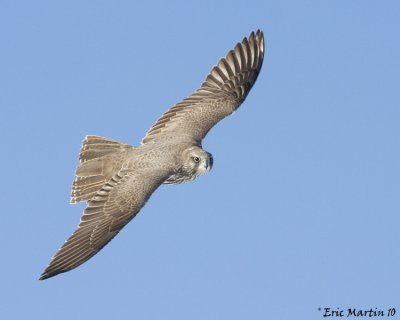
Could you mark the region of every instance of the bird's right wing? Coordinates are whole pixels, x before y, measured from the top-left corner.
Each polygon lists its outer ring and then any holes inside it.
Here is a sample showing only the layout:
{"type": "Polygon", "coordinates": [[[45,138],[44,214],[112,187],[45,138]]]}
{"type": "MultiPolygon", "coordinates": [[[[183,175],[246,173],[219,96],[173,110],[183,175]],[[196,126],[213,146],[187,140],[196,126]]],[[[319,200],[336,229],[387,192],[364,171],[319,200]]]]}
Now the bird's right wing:
{"type": "Polygon", "coordinates": [[[115,237],[124,226],[139,212],[151,195],[166,178],[160,174],[150,173],[143,174],[131,171],[120,171],[100,189],[92,199],[88,201],[88,205],[75,232],[70,237],[52,259],[49,265],[42,274],[40,278],[42,280],[73,269],[80,265],[92,257],[106,245],[111,239],[115,237]]]}
{"type": "Polygon", "coordinates": [[[150,129],[142,140],[142,144],[147,144],[157,141],[184,139],[196,144],[200,144],[202,140],[211,128],[218,122],[236,110],[245,99],[256,80],[262,66],[264,54],[264,37],[262,31],[258,30],[256,33],[252,33],[228,53],[226,57],[221,59],[218,63],[211,71],[204,82],[198,90],[189,97],[180,102],[167,111],[150,129]]]}

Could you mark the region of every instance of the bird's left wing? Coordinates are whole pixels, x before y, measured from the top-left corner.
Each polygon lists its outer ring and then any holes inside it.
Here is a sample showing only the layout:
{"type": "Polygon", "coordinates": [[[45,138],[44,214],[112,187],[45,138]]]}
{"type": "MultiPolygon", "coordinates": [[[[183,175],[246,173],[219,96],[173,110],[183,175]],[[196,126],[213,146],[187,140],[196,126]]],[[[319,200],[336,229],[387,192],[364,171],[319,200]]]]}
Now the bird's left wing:
{"type": "Polygon", "coordinates": [[[130,171],[124,171],[122,170],[103,186],[92,199],[88,201],[88,205],[76,230],[55,255],[48,266],[43,273],[40,278],[42,280],[73,269],[80,265],[89,259],[102,249],[111,239],[115,237],[124,226],[139,212],[151,195],[167,177],[160,174],[146,174],[130,171]]]}
{"type": "Polygon", "coordinates": [[[187,140],[193,143],[200,144],[202,140],[208,132],[216,123],[236,110],[244,100],[257,79],[259,73],[263,62],[264,52],[264,38],[261,30],[252,33],[228,53],[226,57],[221,59],[218,63],[211,71],[202,85],[196,92],[171,108],[152,126],[142,141],[142,144],[148,144],[156,141],[181,140],[187,140]]]}

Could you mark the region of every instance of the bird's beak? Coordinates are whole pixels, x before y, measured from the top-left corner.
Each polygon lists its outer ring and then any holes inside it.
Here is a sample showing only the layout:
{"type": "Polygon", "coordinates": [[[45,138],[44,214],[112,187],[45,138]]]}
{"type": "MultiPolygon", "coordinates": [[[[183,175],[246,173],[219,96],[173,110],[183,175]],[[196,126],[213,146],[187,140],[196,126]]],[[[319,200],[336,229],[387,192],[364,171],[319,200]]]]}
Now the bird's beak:
{"type": "Polygon", "coordinates": [[[207,159],[204,160],[202,164],[205,169],[207,172],[211,170],[212,168],[213,163],[213,159],[211,157],[209,160],[207,159]]]}

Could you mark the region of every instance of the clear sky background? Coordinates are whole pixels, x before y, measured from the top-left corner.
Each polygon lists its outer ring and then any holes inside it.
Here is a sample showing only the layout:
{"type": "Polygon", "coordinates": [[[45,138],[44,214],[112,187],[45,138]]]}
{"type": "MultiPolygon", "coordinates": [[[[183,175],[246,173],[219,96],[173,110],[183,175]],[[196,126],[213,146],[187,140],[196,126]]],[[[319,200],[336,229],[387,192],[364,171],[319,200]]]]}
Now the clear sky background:
{"type": "Polygon", "coordinates": [[[400,160],[399,144],[400,96],[400,3],[396,1],[211,1],[19,1],[3,0],[0,4],[0,126],[2,141],[1,164],[3,179],[1,185],[1,251],[0,319],[323,319],[321,308],[397,309],[396,317],[400,318],[400,160]],[[137,217],[99,254],[77,269],[45,281],[37,280],[53,255],[77,225],[84,205],[69,205],[70,189],[82,140],[86,134],[95,134],[136,145],[159,116],[171,106],[197,89],[213,65],[239,41],[257,27],[264,31],[266,42],[264,65],[256,84],[240,110],[212,129],[202,146],[214,155],[214,169],[207,175],[189,184],[160,187],[137,217]]]}

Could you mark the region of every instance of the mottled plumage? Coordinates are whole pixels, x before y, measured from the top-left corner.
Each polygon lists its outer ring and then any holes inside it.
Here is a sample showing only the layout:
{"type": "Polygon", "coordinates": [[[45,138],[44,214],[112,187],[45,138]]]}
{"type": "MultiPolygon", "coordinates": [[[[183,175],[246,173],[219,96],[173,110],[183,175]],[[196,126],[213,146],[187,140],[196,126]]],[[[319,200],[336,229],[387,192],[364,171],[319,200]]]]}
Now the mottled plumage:
{"type": "Polygon", "coordinates": [[[216,123],[236,110],[245,99],[256,80],[262,65],[264,53],[264,40],[262,31],[256,31],[239,43],[215,66],[197,91],[168,110],[149,130],[139,146],[135,147],[109,139],[95,136],[87,136],[84,141],[79,156],[80,163],[75,173],[76,177],[72,185],[71,204],[87,200],[87,205],[77,229],[56,254],[39,279],[45,279],[75,268],[93,256],[107,244],[141,209],[154,191],[162,184],[174,184],[192,180],[207,172],[212,168],[213,160],[212,155],[201,148],[201,141],[216,123]]]}

